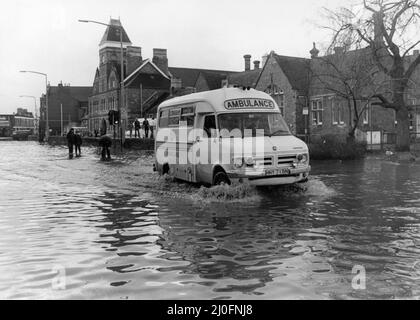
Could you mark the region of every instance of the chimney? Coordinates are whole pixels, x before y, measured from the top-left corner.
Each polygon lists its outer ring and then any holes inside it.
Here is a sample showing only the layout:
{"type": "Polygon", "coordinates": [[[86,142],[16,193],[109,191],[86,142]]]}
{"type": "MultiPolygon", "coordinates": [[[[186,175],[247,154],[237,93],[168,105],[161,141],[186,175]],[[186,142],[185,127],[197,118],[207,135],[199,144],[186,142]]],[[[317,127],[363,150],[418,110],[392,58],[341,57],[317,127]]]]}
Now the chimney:
{"type": "Polygon", "coordinates": [[[167,49],[162,49],[154,48],[153,51],[153,63],[157,65],[165,74],[168,74],[168,66],[167,49]]]}
{"type": "Polygon", "coordinates": [[[415,57],[419,56],[420,52],[420,50],[414,50],[413,53],[414,57],[415,57]]]}
{"type": "Polygon", "coordinates": [[[142,64],[142,56],[141,47],[129,46],[127,48],[127,76],[129,75],[135,70],[142,64]]]}
{"type": "Polygon", "coordinates": [[[311,51],[310,50],[311,58],[315,58],[318,57],[319,53],[319,51],[316,47],[316,43],[314,41],[313,43],[313,47],[311,51]]]}
{"type": "Polygon", "coordinates": [[[254,70],[256,70],[260,69],[260,61],[256,60],[252,63],[254,63],[254,70]]]}
{"type": "Polygon", "coordinates": [[[264,67],[268,59],[268,55],[266,52],[266,54],[262,56],[262,67],[264,67]]]}
{"type": "Polygon", "coordinates": [[[250,65],[251,63],[251,55],[247,54],[248,55],[244,55],[245,63],[245,71],[250,71],[251,67],[250,65]]]}

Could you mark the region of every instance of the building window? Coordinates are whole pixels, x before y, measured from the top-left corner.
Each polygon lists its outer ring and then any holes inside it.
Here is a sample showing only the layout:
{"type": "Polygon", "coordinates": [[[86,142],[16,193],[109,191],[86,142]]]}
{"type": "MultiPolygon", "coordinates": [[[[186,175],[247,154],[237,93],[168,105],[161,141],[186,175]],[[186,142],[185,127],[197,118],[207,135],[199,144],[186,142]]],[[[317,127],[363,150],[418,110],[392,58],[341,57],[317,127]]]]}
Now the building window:
{"type": "Polygon", "coordinates": [[[277,91],[272,96],[272,97],[275,101],[277,105],[278,105],[282,116],[284,117],[285,113],[285,103],[284,94],[277,91]]]}
{"type": "Polygon", "coordinates": [[[93,104],[93,113],[97,113],[99,111],[98,108],[99,110],[99,105],[98,101],[94,101],[93,104]]]}
{"type": "Polygon", "coordinates": [[[312,124],[315,125],[322,125],[323,121],[323,105],[321,100],[315,100],[311,102],[312,108],[312,124]]]}
{"type": "Polygon", "coordinates": [[[344,117],[343,102],[341,101],[333,101],[332,106],[332,123],[335,125],[339,125],[337,124],[343,125],[344,123],[344,117]]]}
{"type": "Polygon", "coordinates": [[[414,123],[415,118],[413,114],[411,113],[409,113],[409,130],[414,130],[415,122],[414,123]]]}
{"type": "Polygon", "coordinates": [[[281,114],[284,118],[285,112],[285,102],[284,93],[277,85],[273,84],[271,84],[266,88],[265,92],[270,95],[279,107],[281,114]]]}
{"type": "Polygon", "coordinates": [[[369,117],[370,105],[367,105],[364,110],[363,113],[363,124],[369,124],[369,117]]]}

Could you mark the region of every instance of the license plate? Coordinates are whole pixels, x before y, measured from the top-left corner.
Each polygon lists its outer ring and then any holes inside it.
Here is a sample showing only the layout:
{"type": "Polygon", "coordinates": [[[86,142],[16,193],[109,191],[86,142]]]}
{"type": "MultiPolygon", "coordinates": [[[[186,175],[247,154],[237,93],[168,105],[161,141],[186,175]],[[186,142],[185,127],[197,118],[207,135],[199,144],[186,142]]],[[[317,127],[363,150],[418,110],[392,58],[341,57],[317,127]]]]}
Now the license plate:
{"type": "Polygon", "coordinates": [[[290,173],[290,169],[288,168],[284,168],[280,169],[269,169],[265,170],[265,175],[267,176],[284,175],[289,175],[290,173]]]}

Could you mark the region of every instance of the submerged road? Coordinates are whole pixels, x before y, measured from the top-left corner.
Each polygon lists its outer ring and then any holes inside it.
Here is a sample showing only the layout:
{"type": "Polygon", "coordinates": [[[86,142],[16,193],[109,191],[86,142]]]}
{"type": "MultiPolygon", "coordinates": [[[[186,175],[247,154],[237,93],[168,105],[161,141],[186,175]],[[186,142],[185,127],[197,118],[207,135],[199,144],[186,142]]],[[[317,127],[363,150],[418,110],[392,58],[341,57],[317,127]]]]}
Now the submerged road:
{"type": "Polygon", "coordinates": [[[301,191],[288,188],[259,190],[248,187],[237,187],[227,191],[234,200],[219,200],[220,193],[159,177],[152,170],[153,157],[130,152],[110,162],[101,162],[94,148],[82,148],[83,158],[68,160],[65,147],[53,147],[31,142],[0,141],[0,298],[10,299],[77,298],[103,299],[309,299],[420,298],[420,163],[394,163],[374,158],[345,162],[332,161],[312,163],[313,169],[310,181],[301,191]],[[365,282],[356,277],[365,275],[365,282]]]}

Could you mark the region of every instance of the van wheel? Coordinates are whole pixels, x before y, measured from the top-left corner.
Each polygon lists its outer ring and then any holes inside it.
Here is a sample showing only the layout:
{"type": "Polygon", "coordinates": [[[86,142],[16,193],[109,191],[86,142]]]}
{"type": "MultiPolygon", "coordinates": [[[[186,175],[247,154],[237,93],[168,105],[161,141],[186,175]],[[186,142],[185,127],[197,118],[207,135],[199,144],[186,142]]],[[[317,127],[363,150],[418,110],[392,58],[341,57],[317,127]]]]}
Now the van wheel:
{"type": "Polygon", "coordinates": [[[231,183],[226,173],[222,172],[217,172],[213,179],[213,184],[214,186],[221,185],[230,185],[231,183]]]}

